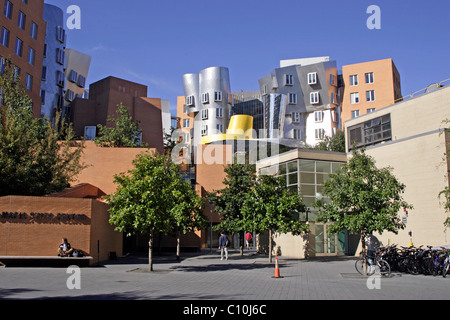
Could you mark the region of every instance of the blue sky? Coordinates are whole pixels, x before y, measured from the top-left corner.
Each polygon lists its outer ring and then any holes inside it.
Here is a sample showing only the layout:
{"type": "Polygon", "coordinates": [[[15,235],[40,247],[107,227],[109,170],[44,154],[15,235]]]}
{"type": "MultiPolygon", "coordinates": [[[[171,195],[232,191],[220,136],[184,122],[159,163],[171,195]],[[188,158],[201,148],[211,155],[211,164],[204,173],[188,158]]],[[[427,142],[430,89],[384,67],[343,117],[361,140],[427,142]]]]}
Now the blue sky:
{"type": "Polygon", "coordinates": [[[279,60],[319,56],[328,56],[337,62],[339,68],[343,65],[388,58],[392,58],[401,75],[403,96],[450,77],[450,0],[413,1],[397,0],[322,0],[318,1],[296,0],[226,0],[164,0],[45,0],[45,3],[56,5],[65,11],[69,5],[78,5],[81,10],[81,30],[68,30],[68,47],[93,56],[87,84],[93,83],[110,75],[149,86],[148,96],[170,100],[171,110],[176,110],[176,97],[184,95],[181,80],[183,73],[194,73],[211,66],[229,67],[232,91],[258,90],[258,79],[266,75],[279,66],[279,60]],[[365,25],[370,15],[365,12],[371,4],[381,7],[381,30],[369,30],[365,25]]]}

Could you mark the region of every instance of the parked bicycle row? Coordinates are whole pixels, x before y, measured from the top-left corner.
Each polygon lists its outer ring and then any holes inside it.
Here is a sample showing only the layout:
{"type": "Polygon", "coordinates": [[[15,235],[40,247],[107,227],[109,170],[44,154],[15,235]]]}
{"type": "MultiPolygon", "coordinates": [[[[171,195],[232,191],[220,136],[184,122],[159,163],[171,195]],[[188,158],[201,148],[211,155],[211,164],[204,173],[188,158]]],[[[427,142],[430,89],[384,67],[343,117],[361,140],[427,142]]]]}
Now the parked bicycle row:
{"type": "Polygon", "coordinates": [[[431,275],[435,276],[441,274],[444,278],[449,272],[450,264],[449,253],[449,249],[442,247],[435,247],[427,246],[424,248],[423,246],[417,247],[398,247],[394,244],[384,247],[380,247],[377,251],[377,260],[385,261],[389,264],[391,272],[394,271],[416,275],[418,274],[431,275]]]}

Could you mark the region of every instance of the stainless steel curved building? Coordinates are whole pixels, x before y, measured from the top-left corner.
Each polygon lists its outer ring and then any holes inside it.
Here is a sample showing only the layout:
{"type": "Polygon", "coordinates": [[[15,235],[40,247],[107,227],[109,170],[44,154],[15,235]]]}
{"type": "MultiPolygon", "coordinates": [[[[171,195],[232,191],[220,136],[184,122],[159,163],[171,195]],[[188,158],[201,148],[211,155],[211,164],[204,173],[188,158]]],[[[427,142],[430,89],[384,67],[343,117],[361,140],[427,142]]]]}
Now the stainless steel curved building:
{"type": "Polygon", "coordinates": [[[184,107],[184,113],[194,113],[194,124],[191,136],[195,153],[195,146],[201,143],[201,137],[204,136],[219,133],[225,133],[228,126],[231,106],[231,94],[228,68],[222,67],[210,67],[203,70],[198,74],[186,74],[182,77],[186,103],[184,107]]]}

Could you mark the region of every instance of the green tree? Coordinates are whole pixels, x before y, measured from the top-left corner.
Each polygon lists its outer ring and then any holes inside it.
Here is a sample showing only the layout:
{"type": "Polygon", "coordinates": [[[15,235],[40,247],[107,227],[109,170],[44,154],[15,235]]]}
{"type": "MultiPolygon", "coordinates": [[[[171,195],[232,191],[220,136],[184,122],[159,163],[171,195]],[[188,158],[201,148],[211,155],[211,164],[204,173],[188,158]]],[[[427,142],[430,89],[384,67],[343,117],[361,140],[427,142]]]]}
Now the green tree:
{"type": "Polygon", "coordinates": [[[224,169],[226,176],[223,181],[225,187],[220,190],[215,190],[207,194],[207,197],[210,203],[214,206],[214,210],[220,215],[220,223],[214,228],[218,231],[227,232],[232,234],[241,233],[241,238],[240,249],[241,255],[243,254],[244,240],[244,234],[246,225],[243,221],[242,207],[243,209],[246,194],[253,188],[256,177],[255,165],[233,163],[233,164],[225,166],[224,169]]]}
{"type": "Polygon", "coordinates": [[[202,225],[202,218],[201,201],[195,193],[191,192],[189,182],[183,181],[178,168],[167,155],[151,154],[148,152],[138,155],[133,161],[134,168],[126,173],[122,173],[114,176],[114,181],[118,186],[116,192],[107,196],[107,201],[110,206],[110,223],[119,231],[131,235],[137,233],[149,233],[150,237],[149,244],[149,270],[153,272],[153,242],[155,233],[170,234],[176,232],[186,232],[202,225]]]}
{"type": "Polygon", "coordinates": [[[39,196],[60,191],[69,186],[76,176],[84,167],[81,163],[81,158],[84,145],[80,142],[75,142],[75,137],[72,127],[64,123],[57,114],[54,127],[48,119],[40,119],[34,118],[31,107],[32,103],[24,88],[20,84],[20,79],[14,71],[13,65],[10,60],[6,59],[5,72],[0,76],[1,98],[4,107],[0,107],[0,196],[9,195],[26,195],[39,196]]]}
{"type": "Polygon", "coordinates": [[[326,136],[324,140],[318,143],[313,149],[326,151],[341,152],[346,152],[345,147],[345,135],[344,131],[338,131],[334,136],[330,138],[330,137],[326,136]]]}
{"type": "Polygon", "coordinates": [[[99,129],[99,135],[95,138],[95,142],[98,146],[105,147],[127,147],[131,148],[136,147],[147,147],[146,143],[140,141],[140,137],[142,133],[142,129],[139,128],[139,122],[132,119],[134,118],[130,115],[127,107],[120,103],[117,107],[117,118],[112,116],[108,116],[107,121],[108,122],[115,125],[111,126],[104,126],[100,124],[96,125],[99,129]]]}
{"type": "Polygon", "coordinates": [[[407,187],[399,181],[392,173],[392,168],[388,167],[380,169],[376,167],[375,160],[363,151],[354,151],[348,162],[338,172],[330,175],[329,179],[324,182],[323,193],[327,199],[318,200],[312,205],[320,210],[318,220],[322,222],[333,222],[328,228],[330,232],[337,233],[347,230],[352,234],[360,234],[363,250],[365,249],[364,242],[365,236],[375,232],[382,233],[386,231],[396,233],[405,227],[398,214],[401,208],[412,209],[412,205],[403,200],[402,195],[407,187]]]}
{"type": "Polygon", "coordinates": [[[180,236],[187,233],[205,229],[207,225],[207,221],[206,217],[203,213],[205,202],[204,204],[204,199],[201,198],[192,187],[190,181],[186,181],[181,178],[175,178],[172,183],[172,205],[171,212],[172,220],[171,224],[172,228],[172,234],[174,234],[177,240],[177,245],[176,256],[178,261],[180,258],[180,236]]]}
{"type": "Polygon", "coordinates": [[[287,233],[291,232],[294,235],[298,235],[309,230],[309,226],[304,222],[300,222],[300,214],[306,212],[306,207],[297,191],[292,191],[286,187],[285,179],[278,177],[261,175],[263,176],[259,176],[253,188],[247,193],[242,210],[243,216],[242,223],[245,230],[252,231],[258,233],[268,231],[269,235],[269,262],[272,262],[273,238],[273,233],[287,233]]]}

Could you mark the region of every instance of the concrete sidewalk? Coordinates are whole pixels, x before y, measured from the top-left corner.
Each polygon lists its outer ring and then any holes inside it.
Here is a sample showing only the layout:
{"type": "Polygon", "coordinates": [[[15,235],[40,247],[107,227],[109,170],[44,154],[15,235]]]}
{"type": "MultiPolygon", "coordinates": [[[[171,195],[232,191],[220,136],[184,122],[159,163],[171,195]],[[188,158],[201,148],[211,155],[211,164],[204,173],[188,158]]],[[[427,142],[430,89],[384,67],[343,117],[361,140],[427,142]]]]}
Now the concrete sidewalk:
{"type": "Polygon", "coordinates": [[[184,254],[181,261],[176,261],[173,256],[155,257],[154,272],[148,272],[148,261],[146,257],[132,256],[108,262],[98,267],[80,268],[80,289],[69,289],[67,284],[72,276],[65,268],[0,268],[0,299],[69,299],[92,300],[148,300],[152,299],[167,300],[310,300],[349,300],[450,299],[450,279],[439,276],[414,276],[406,274],[395,274],[390,278],[374,278],[370,279],[357,275],[354,266],[354,260],[348,257],[342,257],[302,260],[279,258],[279,268],[282,278],[273,278],[275,269],[274,263],[270,264],[267,256],[258,255],[251,251],[245,251],[244,256],[232,250],[228,261],[221,261],[217,250],[210,254],[209,249],[200,254],[184,254]]]}

